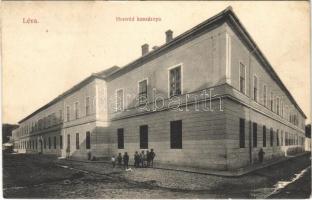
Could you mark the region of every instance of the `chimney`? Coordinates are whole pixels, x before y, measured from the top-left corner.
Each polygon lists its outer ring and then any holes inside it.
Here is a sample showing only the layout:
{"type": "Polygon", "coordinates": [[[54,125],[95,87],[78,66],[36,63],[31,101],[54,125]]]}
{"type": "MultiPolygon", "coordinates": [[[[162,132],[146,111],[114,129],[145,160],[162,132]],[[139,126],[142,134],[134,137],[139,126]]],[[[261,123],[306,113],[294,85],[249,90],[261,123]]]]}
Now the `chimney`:
{"type": "Polygon", "coordinates": [[[165,32],[166,36],[166,43],[170,42],[173,38],[173,31],[169,29],[170,30],[168,30],[165,32]]]}
{"type": "Polygon", "coordinates": [[[144,44],[141,46],[142,50],[142,56],[148,53],[149,51],[149,45],[148,44],[144,44]]]}

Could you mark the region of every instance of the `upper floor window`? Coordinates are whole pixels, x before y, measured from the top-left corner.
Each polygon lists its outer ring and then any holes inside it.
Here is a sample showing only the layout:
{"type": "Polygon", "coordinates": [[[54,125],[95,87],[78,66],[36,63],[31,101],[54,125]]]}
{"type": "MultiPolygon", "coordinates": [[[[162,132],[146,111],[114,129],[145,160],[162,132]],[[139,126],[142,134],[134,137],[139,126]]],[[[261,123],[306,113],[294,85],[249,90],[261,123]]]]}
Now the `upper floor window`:
{"type": "Polygon", "coordinates": [[[258,95],[257,97],[258,91],[258,80],[257,76],[254,76],[253,83],[253,96],[255,101],[259,100],[258,99],[258,95]]]}
{"type": "Polygon", "coordinates": [[[60,117],[59,118],[61,123],[63,120],[63,110],[59,110],[59,115],[60,117]]]}
{"type": "Polygon", "coordinates": [[[143,104],[147,102],[147,80],[142,80],[144,81],[140,81],[139,84],[139,104],[143,104]]]}
{"type": "Polygon", "coordinates": [[[265,84],[263,87],[263,103],[265,107],[267,103],[267,89],[265,84]]]}
{"type": "Polygon", "coordinates": [[[86,112],[86,116],[90,115],[90,97],[86,97],[86,106],[85,104],[86,108],[85,106],[86,112]]]}
{"type": "Polygon", "coordinates": [[[75,119],[78,119],[79,117],[79,103],[77,102],[76,101],[74,105],[75,115],[75,119]]]}
{"type": "Polygon", "coordinates": [[[181,66],[179,66],[174,68],[173,68],[169,70],[169,97],[176,96],[176,95],[180,95],[182,93],[181,90],[181,80],[182,82],[181,73],[181,66]]]}
{"type": "Polygon", "coordinates": [[[117,97],[116,102],[116,110],[118,111],[122,111],[123,109],[124,98],[124,94],[123,89],[120,89],[116,91],[116,99],[117,97]]]}
{"type": "Polygon", "coordinates": [[[66,108],[66,121],[70,121],[70,108],[68,105],[66,108]]]}
{"type": "Polygon", "coordinates": [[[240,92],[244,93],[245,95],[246,91],[246,69],[244,64],[240,63],[239,70],[239,84],[240,92]]]}
{"type": "Polygon", "coordinates": [[[278,97],[276,99],[276,112],[279,116],[280,112],[280,101],[278,97]]]}
{"type": "Polygon", "coordinates": [[[273,111],[273,92],[271,92],[270,101],[270,110],[273,111]]]}

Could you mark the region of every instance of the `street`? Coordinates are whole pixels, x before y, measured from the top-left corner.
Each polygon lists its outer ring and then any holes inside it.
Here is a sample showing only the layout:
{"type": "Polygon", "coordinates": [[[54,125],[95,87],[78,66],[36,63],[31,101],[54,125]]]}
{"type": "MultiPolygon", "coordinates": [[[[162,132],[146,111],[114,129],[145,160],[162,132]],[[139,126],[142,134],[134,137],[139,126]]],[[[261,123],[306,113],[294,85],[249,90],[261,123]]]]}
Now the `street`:
{"type": "Polygon", "coordinates": [[[3,154],[3,192],[5,198],[309,198],[311,191],[311,171],[310,154],[306,154],[260,170],[238,177],[224,177],[179,171],[147,168],[132,169],[132,171],[126,171],[121,167],[114,168],[108,163],[90,163],[73,161],[61,160],[46,156],[18,154],[3,154]]]}

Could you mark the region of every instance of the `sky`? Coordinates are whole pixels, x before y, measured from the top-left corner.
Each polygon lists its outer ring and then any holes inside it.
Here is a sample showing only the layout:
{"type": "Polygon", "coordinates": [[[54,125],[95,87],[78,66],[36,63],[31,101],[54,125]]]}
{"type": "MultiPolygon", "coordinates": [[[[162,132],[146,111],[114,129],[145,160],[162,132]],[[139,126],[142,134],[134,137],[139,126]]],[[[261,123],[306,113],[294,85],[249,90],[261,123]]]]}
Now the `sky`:
{"type": "Polygon", "coordinates": [[[125,2],[80,1],[72,2],[60,1],[40,2],[4,1],[2,7],[2,123],[16,123],[91,74],[105,69],[115,65],[123,66],[141,56],[141,44],[148,43],[151,47],[155,45],[160,46],[165,42],[165,30],[172,29],[174,37],[184,32],[221,11],[228,6],[232,6],[233,10],[271,64],[308,118],[306,122],[311,122],[310,115],[310,30],[309,1],[303,1],[293,2],[287,1],[269,2],[271,1],[253,2],[244,1],[232,2],[219,1],[215,2],[125,2]],[[116,17],[152,17],[161,18],[159,22],[116,21],[116,17]],[[25,23],[28,19],[39,23],[25,23]]]}

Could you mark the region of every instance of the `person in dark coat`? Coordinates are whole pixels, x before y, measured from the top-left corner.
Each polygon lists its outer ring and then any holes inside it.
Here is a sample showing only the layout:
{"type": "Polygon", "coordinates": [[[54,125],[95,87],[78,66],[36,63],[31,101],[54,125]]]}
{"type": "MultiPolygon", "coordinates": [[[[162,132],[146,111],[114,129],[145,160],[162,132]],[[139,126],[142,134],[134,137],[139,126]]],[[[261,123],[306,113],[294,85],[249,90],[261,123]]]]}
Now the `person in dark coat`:
{"type": "Polygon", "coordinates": [[[146,155],[147,167],[151,167],[150,166],[151,157],[150,159],[150,153],[147,149],[146,155]]]}
{"type": "Polygon", "coordinates": [[[144,158],[145,156],[144,151],[141,151],[140,158],[140,162],[142,169],[144,166],[144,158]]]}
{"type": "Polygon", "coordinates": [[[140,156],[137,151],[136,151],[134,155],[134,162],[135,160],[134,165],[136,168],[139,167],[140,160],[140,156]]]}
{"type": "Polygon", "coordinates": [[[264,155],[265,153],[262,148],[259,150],[258,156],[259,158],[259,162],[262,163],[263,161],[264,155]]]}
{"type": "Polygon", "coordinates": [[[119,167],[120,166],[122,165],[122,156],[120,152],[117,157],[117,161],[119,167]]]}
{"type": "Polygon", "coordinates": [[[129,156],[127,152],[125,152],[123,158],[124,165],[125,169],[128,169],[129,157],[129,156]]]}
{"type": "Polygon", "coordinates": [[[150,161],[152,168],[153,166],[153,161],[156,155],[153,149],[151,149],[150,154],[150,161]]]}

